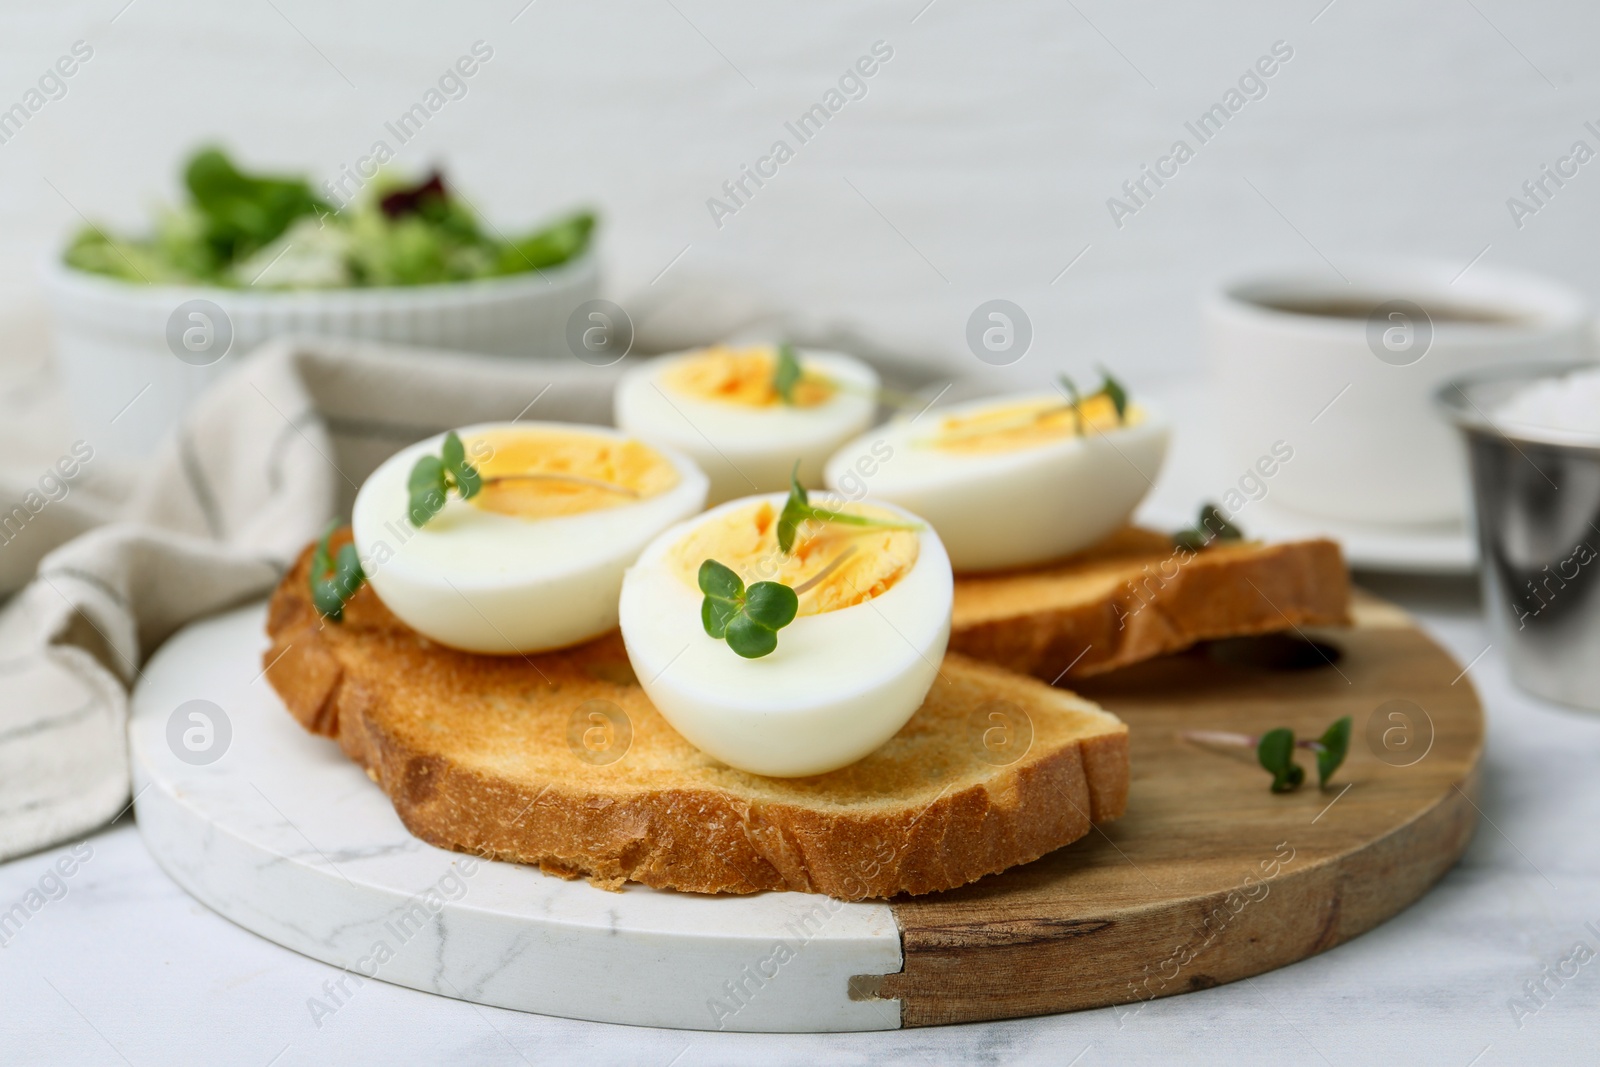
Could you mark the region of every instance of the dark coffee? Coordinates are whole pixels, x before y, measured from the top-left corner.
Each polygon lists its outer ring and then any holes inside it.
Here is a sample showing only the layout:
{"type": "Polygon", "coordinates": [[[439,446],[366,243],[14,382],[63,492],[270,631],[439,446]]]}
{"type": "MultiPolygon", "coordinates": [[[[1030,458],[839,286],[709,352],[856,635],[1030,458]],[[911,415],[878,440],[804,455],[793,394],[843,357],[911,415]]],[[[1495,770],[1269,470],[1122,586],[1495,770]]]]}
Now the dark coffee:
{"type": "MultiPolygon", "coordinates": [[[[1285,296],[1255,299],[1254,303],[1267,309],[1308,316],[1347,319],[1366,319],[1389,298],[1367,297],[1315,296],[1298,297],[1285,296]]],[[[1468,307],[1418,299],[1417,304],[1422,307],[1432,322],[1489,325],[1515,325],[1525,321],[1523,316],[1497,309],[1468,307]]]]}

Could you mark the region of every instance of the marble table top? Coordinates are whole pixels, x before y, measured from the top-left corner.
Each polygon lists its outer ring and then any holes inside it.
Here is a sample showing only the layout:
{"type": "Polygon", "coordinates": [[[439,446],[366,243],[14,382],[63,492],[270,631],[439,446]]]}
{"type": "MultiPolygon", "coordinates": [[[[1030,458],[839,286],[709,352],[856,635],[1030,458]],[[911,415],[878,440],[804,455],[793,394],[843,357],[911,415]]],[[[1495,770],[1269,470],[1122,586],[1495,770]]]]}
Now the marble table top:
{"type": "Polygon", "coordinates": [[[48,899],[20,928],[0,931],[0,1062],[163,1065],[442,1062],[450,1064],[588,1062],[658,1065],[747,1064],[1141,1063],[1470,1065],[1594,1062],[1600,1003],[1600,938],[1600,718],[1547,705],[1513,689],[1481,618],[1470,582],[1373,577],[1363,583],[1408,607],[1469,669],[1489,712],[1481,827],[1462,862],[1423,900],[1379,929],[1312,959],[1250,980],[1124,1009],[909,1031],[832,1035],[770,1035],[689,1032],[578,1022],[480,1006],[373,981],[348,991],[336,1013],[314,1017],[307,1003],[326,1000],[339,971],[247,933],[193,900],[155,865],[129,818],[80,842],[0,865],[0,913],[35,890],[48,899]]]}

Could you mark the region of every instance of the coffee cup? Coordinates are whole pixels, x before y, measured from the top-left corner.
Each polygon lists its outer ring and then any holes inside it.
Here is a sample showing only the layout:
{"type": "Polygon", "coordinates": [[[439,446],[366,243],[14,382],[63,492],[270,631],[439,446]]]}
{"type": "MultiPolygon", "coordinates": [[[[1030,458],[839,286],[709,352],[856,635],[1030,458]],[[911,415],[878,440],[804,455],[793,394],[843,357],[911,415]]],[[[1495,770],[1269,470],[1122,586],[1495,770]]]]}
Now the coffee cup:
{"type": "Polygon", "coordinates": [[[1383,524],[1453,524],[1465,518],[1467,480],[1459,442],[1433,410],[1432,397],[1443,381],[1492,365],[1590,359],[1590,318],[1583,298],[1564,285],[1515,271],[1427,262],[1394,262],[1342,270],[1287,269],[1260,273],[1220,286],[1204,305],[1216,421],[1226,455],[1244,465],[1276,445],[1293,453],[1272,480],[1277,503],[1307,514],[1336,520],[1383,524]]]}

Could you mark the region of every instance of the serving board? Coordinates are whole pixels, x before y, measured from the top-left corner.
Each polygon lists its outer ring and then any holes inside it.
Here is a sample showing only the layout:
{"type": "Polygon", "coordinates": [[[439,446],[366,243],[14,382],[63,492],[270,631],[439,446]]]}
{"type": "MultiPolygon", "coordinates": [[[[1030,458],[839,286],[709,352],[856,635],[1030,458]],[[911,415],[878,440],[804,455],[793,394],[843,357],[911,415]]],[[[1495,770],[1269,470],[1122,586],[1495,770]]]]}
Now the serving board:
{"type": "Polygon", "coordinates": [[[1353,629],[1310,633],[1321,648],[1282,638],[1229,642],[1096,678],[1081,690],[1130,722],[1133,774],[1127,816],[1042,859],[943,895],[851,904],[800,893],[713,897],[628,886],[621,894],[431,847],[407,835],[381,791],[330,742],[303,732],[261,677],[264,606],[256,605],[188,627],[156,653],[134,693],[131,737],[140,830],[157,861],[195,897],[245,928],[350,972],[321,1006],[330,1013],[362,982],[377,979],[486,1004],[584,1019],[700,1029],[815,1031],[884,1029],[1130,1004],[1239,979],[1308,957],[1371,928],[1420,897],[1458,858],[1472,836],[1483,733],[1482,709],[1460,667],[1394,606],[1360,595],[1353,629]],[[1330,787],[1272,796],[1252,755],[1180,739],[1180,730],[1259,730],[1283,724],[1311,737],[1345,713],[1355,720],[1350,756],[1330,787]]]}

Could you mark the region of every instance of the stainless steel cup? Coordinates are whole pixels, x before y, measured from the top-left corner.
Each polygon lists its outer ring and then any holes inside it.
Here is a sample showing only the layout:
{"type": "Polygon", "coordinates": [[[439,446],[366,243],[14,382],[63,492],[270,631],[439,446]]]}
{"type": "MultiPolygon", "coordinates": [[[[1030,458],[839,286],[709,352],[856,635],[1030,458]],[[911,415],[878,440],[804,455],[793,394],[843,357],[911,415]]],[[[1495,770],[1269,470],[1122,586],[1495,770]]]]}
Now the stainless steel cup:
{"type": "Polygon", "coordinates": [[[1496,644],[1504,649],[1514,681],[1528,692],[1555,702],[1600,711],[1600,438],[1499,424],[1490,416],[1518,390],[1531,382],[1594,366],[1586,363],[1543,363],[1485,369],[1447,383],[1434,396],[1439,410],[1462,431],[1466,447],[1480,552],[1484,603],[1496,644]]]}

